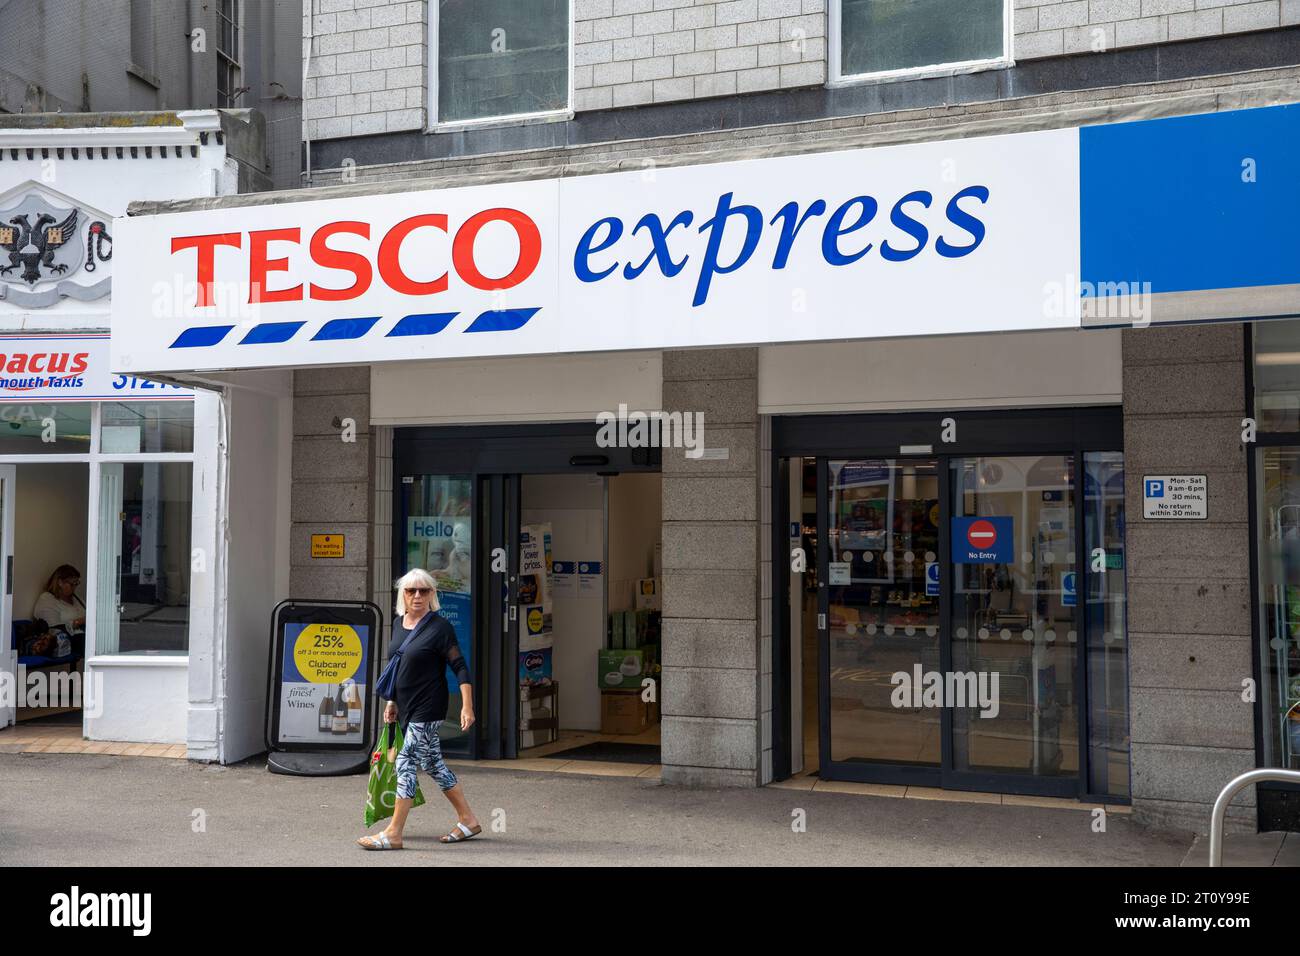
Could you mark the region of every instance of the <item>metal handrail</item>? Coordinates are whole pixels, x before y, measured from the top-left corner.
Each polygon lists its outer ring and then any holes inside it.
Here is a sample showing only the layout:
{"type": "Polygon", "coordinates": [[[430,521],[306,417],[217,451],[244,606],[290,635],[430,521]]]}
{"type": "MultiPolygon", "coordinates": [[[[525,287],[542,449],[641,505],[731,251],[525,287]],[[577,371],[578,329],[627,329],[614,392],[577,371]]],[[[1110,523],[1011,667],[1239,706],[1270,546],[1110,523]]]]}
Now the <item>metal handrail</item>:
{"type": "Polygon", "coordinates": [[[1226,785],[1216,799],[1212,812],[1209,839],[1209,867],[1222,867],[1222,850],[1224,819],[1227,807],[1238,792],[1249,785],[1262,782],[1279,782],[1300,784],[1300,771],[1293,770],[1264,768],[1253,770],[1237,776],[1226,785]]]}

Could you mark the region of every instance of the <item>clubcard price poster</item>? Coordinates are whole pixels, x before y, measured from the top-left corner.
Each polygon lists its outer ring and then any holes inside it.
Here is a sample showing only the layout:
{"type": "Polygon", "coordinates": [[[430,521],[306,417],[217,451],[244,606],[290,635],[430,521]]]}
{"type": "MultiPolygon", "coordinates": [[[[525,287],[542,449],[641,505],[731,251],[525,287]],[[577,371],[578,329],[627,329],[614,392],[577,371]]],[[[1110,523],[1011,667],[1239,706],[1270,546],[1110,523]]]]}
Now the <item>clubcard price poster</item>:
{"type": "Polygon", "coordinates": [[[280,687],[279,743],[307,744],[363,744],[366,715],[369,627],[337,623],[295,623],[284,624],[283,671],[280,687]]]}

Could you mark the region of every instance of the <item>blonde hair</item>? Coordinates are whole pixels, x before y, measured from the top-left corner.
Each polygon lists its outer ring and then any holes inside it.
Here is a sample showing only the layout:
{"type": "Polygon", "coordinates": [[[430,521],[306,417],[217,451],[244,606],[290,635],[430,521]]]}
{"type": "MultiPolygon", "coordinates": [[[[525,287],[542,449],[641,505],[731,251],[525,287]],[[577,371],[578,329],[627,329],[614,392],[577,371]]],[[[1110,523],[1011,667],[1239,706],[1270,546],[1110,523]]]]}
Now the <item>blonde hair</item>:
{"type": "Polygon", "coordinates": [[[395,608],[397,616],[403,616],[406,612],[405,587],[427,587],[431,589],[430,602],[430,609],[436,611],[440,609],[436,581],[428,572],[422,569],[417,568],[409,571],[396,582],[396,603],[395,608]]]}

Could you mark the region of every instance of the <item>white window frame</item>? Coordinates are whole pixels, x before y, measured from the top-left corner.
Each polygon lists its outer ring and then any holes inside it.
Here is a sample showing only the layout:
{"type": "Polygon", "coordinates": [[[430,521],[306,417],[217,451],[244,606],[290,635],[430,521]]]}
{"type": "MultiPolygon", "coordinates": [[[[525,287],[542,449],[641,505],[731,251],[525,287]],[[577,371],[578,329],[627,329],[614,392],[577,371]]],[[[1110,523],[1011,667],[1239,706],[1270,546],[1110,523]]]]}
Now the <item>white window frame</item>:
{"type": "Polygon", "coordinates": [[[438,116],[438,66],[439,36],[438,32],[439,6],[438,0],[427,0],[428,18],[428,57],[426,86],[428,93],[426,132],[453,132],[459,130],[498,126],[509,126],[568,120],[574,118],[574,61],[575,7],[573,0],[568,0],[567,51],[567,101],[564,107],[553,110],[442,122],[438,116]]]}
{"type": "Polygon", "coordinates": [[[91,400],[90,449],[87,453],[22,454],[0,455],[0,464],[82,464],[88,467],[88,504],[87,545],[82,578],[86,586],[85,663],[87,667],[108,665],[151,664],[179,666],[188,664],[189,650],[182,654],[148,655],[127,653],[99,654],[96,646],[97,622],[93,609],[97,607],[98,594],[97,573],[99,562],[98,518],[100,506],[101,465],[107,463],[195,463],[195,452],[171,452],[120,454],[105,454],[100,452],[100,432],[104,400],[91,400]]]}
{"type": "Polygon", "coordinates": [[[829,0],[827,8],[828,25],[827,34],[828,78],[827,87],[834,88],[850,86],[865,83],[972,73],[1014,65],[1013,47],[1014,29],[1013,0],[1003,0],[1003,55],[995,58],[911,67],[902,69],[859,74],[843,75],[841,59],[842,15],[842,0],[829,0]]]}

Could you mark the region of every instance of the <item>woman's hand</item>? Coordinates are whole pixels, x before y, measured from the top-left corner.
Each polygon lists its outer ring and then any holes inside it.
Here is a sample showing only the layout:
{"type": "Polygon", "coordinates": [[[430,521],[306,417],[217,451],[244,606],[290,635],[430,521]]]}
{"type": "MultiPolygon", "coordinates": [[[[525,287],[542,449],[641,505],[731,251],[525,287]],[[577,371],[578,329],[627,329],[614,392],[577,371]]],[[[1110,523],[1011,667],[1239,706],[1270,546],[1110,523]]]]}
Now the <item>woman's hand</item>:
{"type": "Polygon", "coordinates": [[[389,701],[385,707],[384,716],[384,723],[393,723],[397,721],[398,714],[395,702],[389,701]]]}
{"type": "Polygon", "coordinates": [[[466,706],[462,708],[460,719],[460,728],[463,732],[468,730],[475,722],[475,717],[471,707],[466,706]]]}

